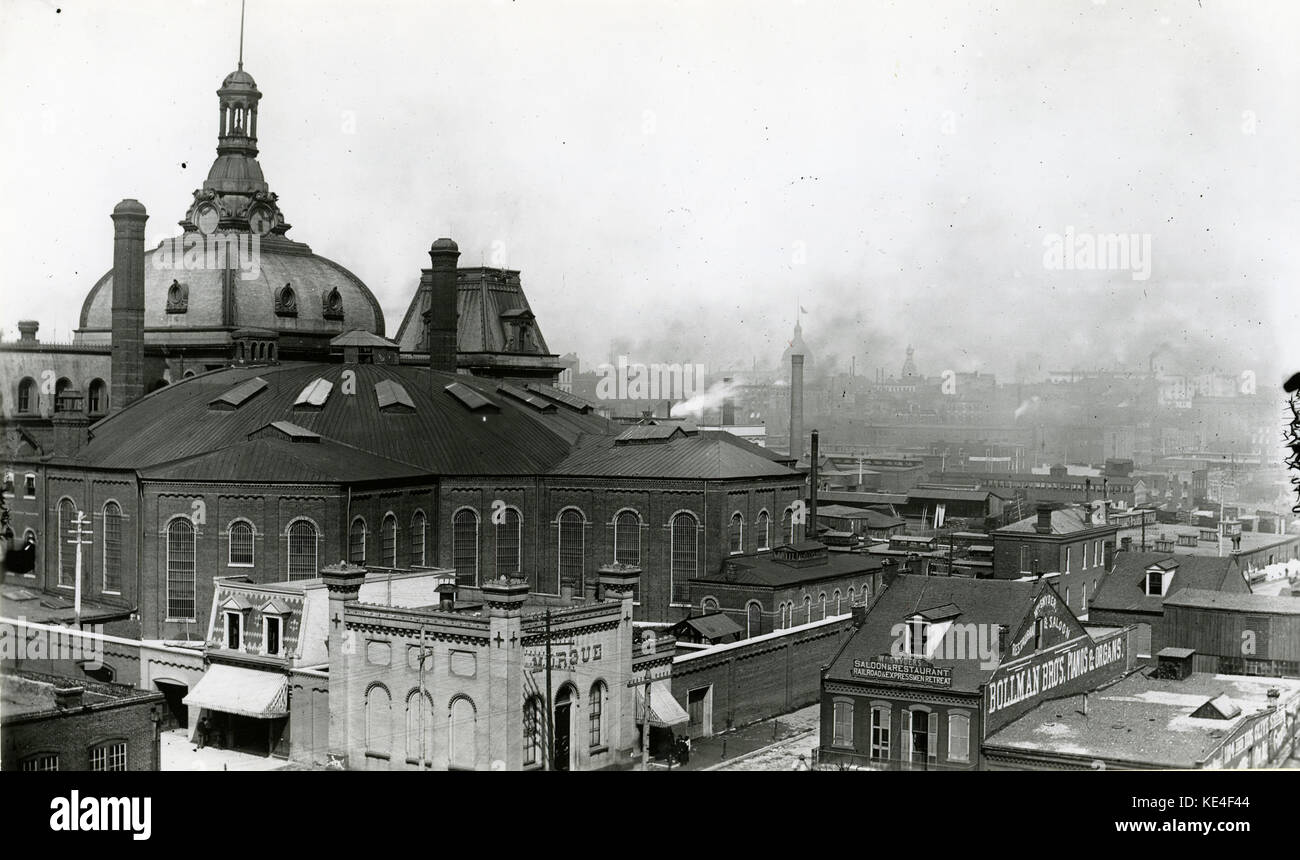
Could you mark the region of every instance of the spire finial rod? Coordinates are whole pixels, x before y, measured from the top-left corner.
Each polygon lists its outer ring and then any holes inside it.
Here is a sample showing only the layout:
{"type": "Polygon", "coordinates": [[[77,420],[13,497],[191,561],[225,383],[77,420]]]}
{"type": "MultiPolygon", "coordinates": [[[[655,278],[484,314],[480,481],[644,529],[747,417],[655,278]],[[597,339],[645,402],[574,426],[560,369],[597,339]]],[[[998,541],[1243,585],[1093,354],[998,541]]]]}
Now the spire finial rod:
{"type": "Polygon", "coordinates": [[[243,64],[242,61],[244,37],[245,0],[241,0],[241,9],[240,32],[238,68],[241,71],[243,64]]]}

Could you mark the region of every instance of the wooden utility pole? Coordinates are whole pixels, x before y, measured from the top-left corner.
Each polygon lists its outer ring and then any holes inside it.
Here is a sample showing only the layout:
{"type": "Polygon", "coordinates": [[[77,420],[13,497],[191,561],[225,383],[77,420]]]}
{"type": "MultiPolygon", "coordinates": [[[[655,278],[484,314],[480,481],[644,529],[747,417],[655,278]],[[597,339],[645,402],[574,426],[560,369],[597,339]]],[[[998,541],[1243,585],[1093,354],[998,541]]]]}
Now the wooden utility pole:
{"type": "Polygon", "coordinates": [[[68,532],[70,537],[67,543],[75,545],[75,573],[74,596],[74,610],[76,626],[79,630],[81,625],[82,565],[82,545],[91,543],[92,530],[89,528],[90,524],[83,511],[79,510],[68,532]]]}

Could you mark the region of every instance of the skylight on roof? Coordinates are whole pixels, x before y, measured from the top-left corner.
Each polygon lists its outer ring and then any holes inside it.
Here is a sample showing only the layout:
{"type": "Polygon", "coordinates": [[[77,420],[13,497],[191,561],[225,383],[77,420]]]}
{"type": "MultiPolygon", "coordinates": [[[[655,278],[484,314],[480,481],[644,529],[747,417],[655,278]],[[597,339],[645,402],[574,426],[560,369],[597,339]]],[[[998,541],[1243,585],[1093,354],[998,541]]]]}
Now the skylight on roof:
{"type": "Polygon", "coordinates": [[[332,383],[322,378],[317,378],[307,385],[298,396],[293,406],[309,406],[318,407],[323,406],[332,391],[332,383]]]}
{"type": "Polygon", "coordinates": [[[406,389],[398,383],[392,380],[385,379],[378,382],[374,386],[379,408],[383,409],[393,407],[405,407],[413,410],[415,406],[406,389]]]}
{"type": "Polygon", "coordinates": [[[556,406],[550,400],[528,391],[508,384],[501,384],[497,390],[515,399],[521,401],[540,412],[556,412],[556,406]]]}
{"type": "Polygon", "coordinates": [[[443,389],[472,411],[486,408],[499,409],[496,404],[469,386],[459,382],[452,382],[443,389]]]}
{"type": "Polygon", "coordinates": [[[524,387],[529,391],[581,413],[586,414],[591,412],[593,408],[591,404],[578,397],[554,387],[533,383],[529,383],[524,387]]]}
{"type": "Polygon", "coordinates": [[[239,407],[255,395],[266,388],[268,383],[260,377],[255,377],[239,384],[224,393],[209,403],[210,408],[223,409],[235,409],[239,407]]]}

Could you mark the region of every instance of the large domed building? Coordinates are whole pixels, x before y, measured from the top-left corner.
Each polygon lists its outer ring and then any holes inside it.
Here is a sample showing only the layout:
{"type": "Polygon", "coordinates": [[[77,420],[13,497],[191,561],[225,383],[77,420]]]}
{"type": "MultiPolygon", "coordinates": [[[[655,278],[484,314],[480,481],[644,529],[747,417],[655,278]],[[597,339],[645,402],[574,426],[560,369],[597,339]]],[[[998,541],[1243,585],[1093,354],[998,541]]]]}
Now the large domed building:
{"type": "Polygon", "coordinates": [[[29,325],[21,342],[0,345],[0,392],[5,422],[6,538],[11,546],[35,545],[22,569],[5,571],[4,586],[40,603],[11,609],[70,623],[74,592],[82,601],[81,622],[109,622],[109,632],[142,639],[192,642],[203,638],[217,578],[235,576],[257,583],[316,578],[322,567],[341,558],[379,571],[442,567],[467,586],[502,576],[525,578],[534,593],[578,597],[596,586],[600,566],[618,562],[643,568],[634,611],[638,621],[673,622],[691,613],[688,585],[737,551],[755,552],[781,542],[781,521],[803,494],[803,479],[774,456],[732,435],[674,423],[617,424],[597,415],[592,405],[552,386],[561,367],[543,337],[515,270],[457,268],[460,250],[449,238],[435,241],[395,343],[385,338],[384,317],[369,289],[347,270],[286,237],[289,227],[256,161],[259,90],[241,65],[219,88],[218,157],[181,223],[180,241],[145,248],[145,206],[126,199],[113,211],[113,267],[86,297],[76,345],[43,346],[29,325]],[[79,527],[87,530],[78,555],[65,538],[79,527]],[[42,366],[59,378],[48,390],[42,366]]]}
{"type": "MultiPolygon", "coordinates": [[[[286,238],[289,226],[258,162],[257,120],[261,93],[241,64],[219,87],[219,121],[216,158],[180,224],[184,232],[146,253],[144,291],[144,338],[151,371],[149,387],[224,364],[235,347],[235,332],[253,328],[276,333],[278,355],[286,358],[326,358],[330,339],[348,330],[385,335],[384,315],[376,298],[361,280],[340,264],[314,253],[308,245],[286,238]]],[[[111,343],[114,282],[111,270],[96,282],[82,305],[76,339],[87,346],[111,343]]]]}

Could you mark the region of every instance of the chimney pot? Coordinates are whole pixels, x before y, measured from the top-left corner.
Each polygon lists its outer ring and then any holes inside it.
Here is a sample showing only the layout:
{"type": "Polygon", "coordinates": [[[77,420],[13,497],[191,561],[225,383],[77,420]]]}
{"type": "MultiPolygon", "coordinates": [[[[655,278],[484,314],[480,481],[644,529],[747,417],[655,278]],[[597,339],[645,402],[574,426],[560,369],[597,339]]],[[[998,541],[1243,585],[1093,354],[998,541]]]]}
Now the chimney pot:
{"type": "Polygon", "coordinates": [[[84,705],[84,688],[80,686],[56,688],[54,692],[55,706],[61,710],[68,710],[80,708],[84,705]]]}
{"type": "Polygon", "coordinates": [[[20,335],[20,342],[34,343],[37,341],[36,334],[39,328],[39,322],[34,320],[20,320],[17,325],[20,335]]]}

